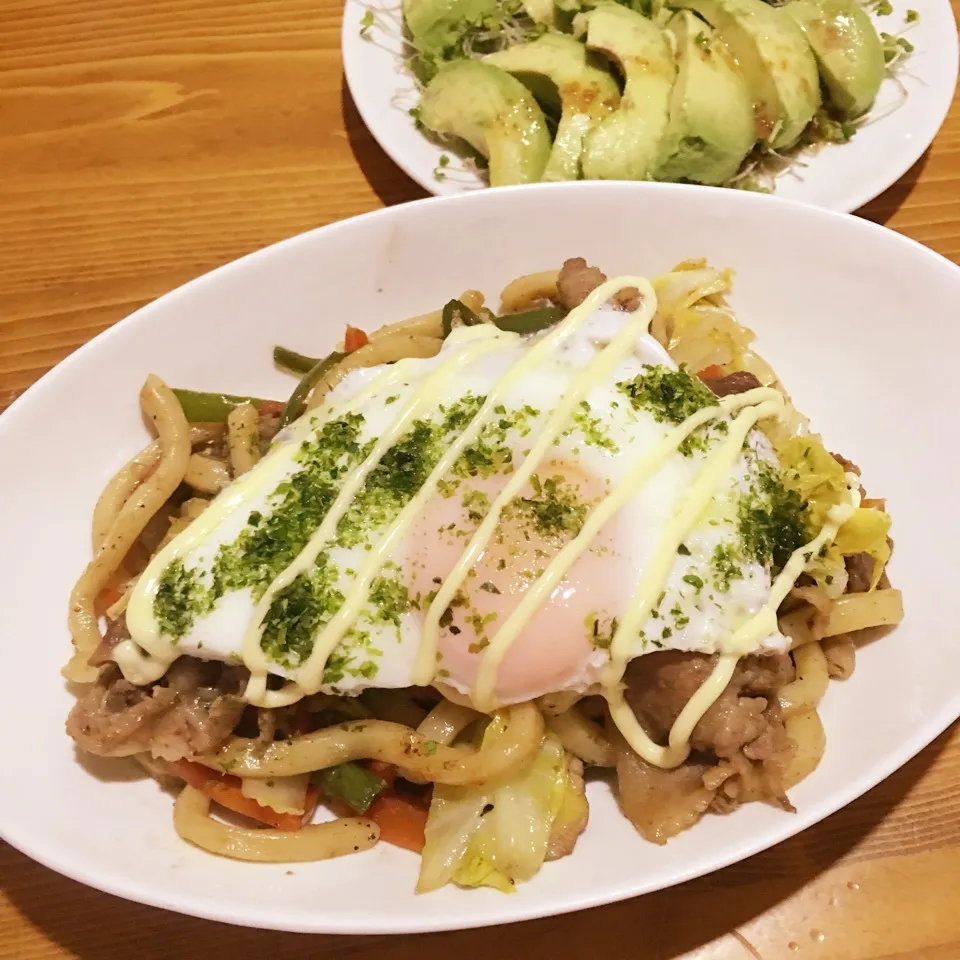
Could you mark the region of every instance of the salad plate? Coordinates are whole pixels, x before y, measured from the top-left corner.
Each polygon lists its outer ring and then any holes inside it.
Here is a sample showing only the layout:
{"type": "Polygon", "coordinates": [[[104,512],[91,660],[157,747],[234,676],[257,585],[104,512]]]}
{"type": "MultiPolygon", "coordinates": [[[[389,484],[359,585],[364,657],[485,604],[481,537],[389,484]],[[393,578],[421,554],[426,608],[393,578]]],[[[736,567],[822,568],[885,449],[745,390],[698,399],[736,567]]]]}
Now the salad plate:
{"type": "MultiPolygon", "coordinates": [[[[912,5],[879,3],[869,9],[877,31],[897,52],[896,63],[889,69],[872,106],[847,142],[826,142],[810,149],[761,158],[758,166],[756,151],[748,156],[730,182],[841,212],[853,212],[891,186],[915,164],[936,136],[950,106],[957,81],[958,48],[956,23],[948,0],[911,0],[912,5]]],[[[342,51],[346,81],[361,117],[380,146],[406,174],[433,195],[454,195],[486,187],[488,174],[473,161],[476,155],[453,140],[428,136],[415,120],[423,91],[413,72],[413,50],[409,44],[399,0],[346,0],[342,29],[342,51]]],[[[673,179],[652,171],[645,178],[673,179]]]]}

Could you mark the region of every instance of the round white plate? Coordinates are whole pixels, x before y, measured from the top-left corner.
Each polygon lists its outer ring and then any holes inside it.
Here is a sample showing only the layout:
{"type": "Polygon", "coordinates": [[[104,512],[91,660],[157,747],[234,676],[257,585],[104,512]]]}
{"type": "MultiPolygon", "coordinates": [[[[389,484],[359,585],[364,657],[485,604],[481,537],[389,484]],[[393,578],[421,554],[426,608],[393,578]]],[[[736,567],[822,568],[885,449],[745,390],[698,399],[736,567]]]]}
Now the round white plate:
{"type": "Polygon", "coordinates": [[[960,346],[960,325],[943,322],[960,301],[960,269],[915,243],[869,223],[769,197],[709,188],[651,184],[580,183],[487,191],[387,209],[296,237],[212,272],[148,306],[83,347],[26,393],[0,420],[0,531],[0,636],[3,640],[0,700],[11,725],[0,793],[0,835],[35,859],[87,884],[142,902],[222,921],[296,931],[363,933],[410,932],[495,924],[569,911],[656,890],[724,866],[783,840],[848,803],[909,759],[960,714],[960,645],[952,634],[960,513],[955,509],[958,456],[951,390],[960,346]],[[58,673],[70,650],[65,623],[68,592],[89,556],[90,511],[105,480],[146,440],[135,397],[151,370],[176,386],[285,397],[293,383],[271,366],[270,351],[276,341],[315,354],[333,346],[347,322],[367,328],[431,309],[472,286],[495,296],[507,280],[578,255],[615,273],[664,271],[680,260],[699,256],[737,269],[733,304],[828,445],[860,463],[872,495],[888,497],[897,547],[890,576],[906,595],[907,620],[893,634],[863,650],[851,681],[832,685],[822,707],[829,743],[821,768],[794,791],[795,816],[755,803],[728,817],[711,817],[662,848],[644,842],[620,813],[604,783],[590,785],[591,821],[573,856],[550,864],[514,894],[450,888],[416,897],[417,857],[388,845],[342,860],[294,866],[246,864],[215,858],[180,841],[172,828],[172,798],[119,761],[79,761],[62,725],[73,701],[58,673]]]}
{"type": "MultiPolygon", "coordinates": [[[[901,32],[916,48],[895,79],[887,78],[866,124],[848,144],[827,146],[776,180],[775,194],[841,212],[852,212],[883,192],[908,171],[933,141],[949,109],[958,79],[958,32],[949,0],[893,0],[894,13],[874,18],[879,30],[894,34],[901,32]],[[916,9],[921,19],[905,27],[905,13],[908,8],[916,9]]],[[[342,52],[347,83],[362,119],[382,148],[406,174],[434,195],[452,195],[482,188],[484,183],[453,154],[430,142],[416,127],[408,111],[420,101],[411,75],[402,65],[403,50],[401,0],[346,0],[342,28],[342,52]],[[364,16],[373,15],[373,25],[365,26],[364,16]],[[440,167],[444,154],[449,158],[449,166],[440,167]]]]}

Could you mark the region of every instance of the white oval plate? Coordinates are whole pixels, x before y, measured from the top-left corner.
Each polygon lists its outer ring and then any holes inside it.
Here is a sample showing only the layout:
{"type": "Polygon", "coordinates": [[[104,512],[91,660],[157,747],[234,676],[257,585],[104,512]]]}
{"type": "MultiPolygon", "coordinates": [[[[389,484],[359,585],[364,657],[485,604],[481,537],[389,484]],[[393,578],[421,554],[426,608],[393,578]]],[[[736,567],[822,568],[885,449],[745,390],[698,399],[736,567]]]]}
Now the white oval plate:
{"type": "Polygon", "coordinates": [[[0,524],[5,549],[0,553],[0,704],[16,722],[4,760],[0,834],[28,855],[84,883],[145,903],[226,922],[295,931],[357,933],[413,932],[495,924],[575,910],[659,889],[738,861],[812,825],[867,790],[919,751],[960,714],[960,647],[950,629],[959,570],[960,514],[955,508],[958,458],[950,390],[960,349],[960,326],[943,321],[960,301],[960,269],[914,242],[868,223],[768,197],[716,189],[670,185],[581,183],[488,191],[383,210],[288,240],[203,276],[141,310],[86,345],[35,385],[0,418],[0,524]],[[58,673],[70,650],[65,624],[68,592],[89,556],[90,511],[106,479],[146,440],[135,397],[151,370],[179,386],[284,397],[293,384],[270,364],[274,342],[320,354],[338,339],[346,321],[366,328],[431,309],[470,286],[492,295],[520,273],[550,268],[577,254],[615,273],[664,271],[682,259],[702,256],[737,270],[733,304],[828,445],[860,463],[872,494],[889,498],[897,547],[890,576],[906,595],[907,619],[893,634],[863,650],[851,681],[832,685],[822,707],[829,743],[821,768],[794,792],[795,816],[754,804],[728,817],[710,817],[663,848],[645,843],[622,816],[602,782],[590,786],[591,821],[573,856],[548,865],[514,895],[448,888],[420,898],[413,893],[419,859],[385,844],[355,857],[307,865],[250,865],[212,857],[180,841],[173,830],[171,798],[118,761],[79,762],[62,726],[73,701],[58,673]]]}
{"type": "MultiPolygon", "coordinates": [[[[867,123],[848,144],[827,146],[776,180],[775,194],[841,212],[852,212],[887,189],[909,170],[933,141],[950,108],[958,76],[958,47],[957,28],[949,0],[893,0],[894,14],[874,18],[879,30],[894,34],[901,31],[916,48],[896,80],[886,79],[867,123]],[[908,26],[904,25],[905,11],[912,6],[921,18],[908,26]]],[[[341,45],[347,83],[362,119],[381,147],[408,176],[434,195],[454,195],[484,187],[483,181],[454,155],[428,140],[416,127],[408,111],[420,101],[410,73],[403,68],[402,14],[400,0],[345,0],[341,45]],[[374,25],[364,29],[363,19],[368,10],[374,15],[374,25]],[[449,167],[439,167],[443,154],[450,159],[449,167]]]]}

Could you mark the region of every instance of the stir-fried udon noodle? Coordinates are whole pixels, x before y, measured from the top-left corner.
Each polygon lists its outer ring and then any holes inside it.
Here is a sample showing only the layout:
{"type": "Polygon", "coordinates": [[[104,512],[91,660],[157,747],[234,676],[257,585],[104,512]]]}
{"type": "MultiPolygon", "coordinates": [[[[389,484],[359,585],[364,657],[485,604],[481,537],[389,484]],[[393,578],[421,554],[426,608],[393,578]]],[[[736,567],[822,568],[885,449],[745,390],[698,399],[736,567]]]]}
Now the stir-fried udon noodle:
{"type": "Polygon", "coordinates": [[[885,576],[892,544],[884,501],[869,498],[854,463],[830,452],[800,413],[725,302],[731,274],[691,261],[656,279],[607,277],[578,259],[508,284],[495,313],[478,291],[468,291],[439,310],[366,333],[351,326],[335,352],[317,359],[277,346],[274,361],[300,379],[287,402],[174,389],[152,374],[141,389],[140,406],[155,437],[108,482],[92,514],[93,558],[73,589],[69,617],[75,652],[64,672],[79,694],[66,728],[82,749],[105,756],[132,757],[175,795],[174,824],[181,838],[212,853],[245,860],[283,862],[319,860],[369,849],[382,840],[421,853],[419,891],[451,883],[511,890],[551,860],[571,853],[589,818],[585,782],[593,773],[613,779],[622,811],[645,839],[662,844],[709,813],[724,814],[752,800],[792,810],[787,791],[816,768],[826,743],[817,707],[831,680],[850,676],[862,636],[902,619],[901,597],[885,576]]]}

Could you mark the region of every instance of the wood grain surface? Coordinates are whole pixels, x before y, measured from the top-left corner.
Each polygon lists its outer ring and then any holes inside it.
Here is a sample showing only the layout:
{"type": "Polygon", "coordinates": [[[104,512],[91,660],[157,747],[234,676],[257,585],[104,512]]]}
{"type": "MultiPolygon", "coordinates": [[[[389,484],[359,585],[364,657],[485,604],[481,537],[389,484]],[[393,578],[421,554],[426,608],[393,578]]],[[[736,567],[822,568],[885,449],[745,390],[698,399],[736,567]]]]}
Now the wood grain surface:
{"type": "MultiPolygon", "coordinates": [[[[203,271],[300,231],[423,194],[382,153],[364,129],[344,87],[339,50],[340,5],[330,0],[5,0],[0,5],[0,409],[71,351],[133,310],[203,271]]],[[[127,903],[66,880],[0,844],[0,959],[160,960],[225,956],[228,960],[370,958],[389,960],[592,958],[624,960],[960,960],[960,728],[954,728],[881,786],[814,829],[732,868],[672,890],[589,912],[486,931],[391,939],[298,936],[238,930],[127,903]]],[[[960,107],[956,102],[935,144],[904,179],[861,212],[960,262],[960,107]]]]}

